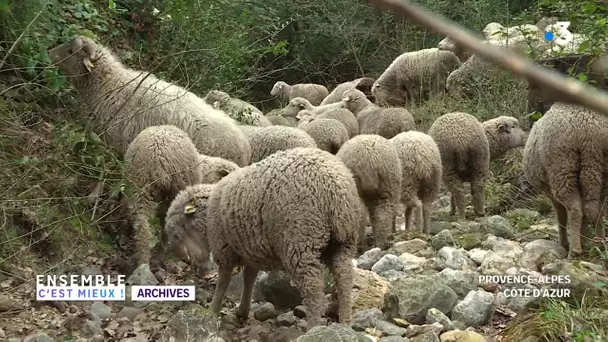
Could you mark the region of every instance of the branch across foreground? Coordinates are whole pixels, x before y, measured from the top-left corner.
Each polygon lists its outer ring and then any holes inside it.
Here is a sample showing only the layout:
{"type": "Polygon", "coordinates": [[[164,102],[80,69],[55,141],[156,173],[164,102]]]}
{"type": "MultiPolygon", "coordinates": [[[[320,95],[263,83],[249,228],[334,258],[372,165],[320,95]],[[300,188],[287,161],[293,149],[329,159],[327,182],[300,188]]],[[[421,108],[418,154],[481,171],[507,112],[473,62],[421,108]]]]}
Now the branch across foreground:
{"type": "Polygon", "coordinates": [[[525,77],[530,83],[540,87],[544,87],[562,102],[567,102],[586,106],[608,117],[608,94],[605,92],[574,79],[569,79],[556,72],[538,65],[531,59],[525,56],[521,56],[509,50],[482,43],[480,39],[460,25],[437,15],[407,0],[367,0],[373,5],[379,8],[387,9],[426,27],[451,38],[458,43],[466,47],[480,57],[498,64],[515,74],[525,77]]]}

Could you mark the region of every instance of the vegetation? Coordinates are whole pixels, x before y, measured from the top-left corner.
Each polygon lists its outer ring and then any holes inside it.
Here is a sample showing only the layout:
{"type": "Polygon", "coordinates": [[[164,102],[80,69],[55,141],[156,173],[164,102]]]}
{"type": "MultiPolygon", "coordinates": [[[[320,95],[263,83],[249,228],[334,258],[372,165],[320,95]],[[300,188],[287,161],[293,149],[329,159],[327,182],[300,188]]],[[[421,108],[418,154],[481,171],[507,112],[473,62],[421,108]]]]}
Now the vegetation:
{"type": "MultiPolygon", "coordinates": [[[[48,49],[79,34],[95,38],[117,51],[124,63],[134,68],[149,70],[161,77],[187,87],[202,97],[210,89],[220,89],[254,104],[266,112],[280,104],[268,95],[274,83],[280,79],[290,83],[305,81],[332,85],[363,76],[378,76],[391,61],[402,52],[434,47],[443,37],[387,12],[381,12],[358,0],[300,0],[289,2],[274,0],[164,0],[27,0],[0,0],[0,161],[3,171],[0,177],[0,222],[0,269],[13,275],[20,266],[42,271],[50,265],[59,269],[70,266],[57,261],[103,253],[129,256],[129,233],[116,199],[124,189],[121,179],[121,160],[93,134],[88,133],[76,118],[82,109],[66,77],[49,63],[48,49]],[[91,191],[103,189],[97,196],[90,196],[91,191]]],[[[601,0],[570,1],[566,0],[417,0],[426,7],[479,33],[489,21],[509,25],[536,22],[541,16],[552,16],[571,21],[570,31],[586,34],[590,39],[581,45],[581,52],[599,54],[608,34],[608,4],[601,0]]],[[[525,83],[501,70],[493,76],[492,87],[480,87],[475,98],[438,97],[411,109],[423,131],[438,116],[449,111],[466,111],[482,119],[503,115],[524,116],[527,101],[520,95],[525,83]]],[[[533,194],[515,193],[522,151],[514,151],[499,164],[493,165],[493,181],[486,188],[492,213],[503,213],[518,208],[534,209],[545,215],[552,209],[546,198],[533,194]]],[[[573,328],[563,321],[580,311],[555,303],[548,309],[554,316],[540,315],[544,322],[559,322],[559,326],[537,323],[556,335],[573,328]]],[[[520,226],[524,230],[531,223],[525,222],[520,226]]],[[[589,324],[596,332],[601,326],[589,324]]]]}

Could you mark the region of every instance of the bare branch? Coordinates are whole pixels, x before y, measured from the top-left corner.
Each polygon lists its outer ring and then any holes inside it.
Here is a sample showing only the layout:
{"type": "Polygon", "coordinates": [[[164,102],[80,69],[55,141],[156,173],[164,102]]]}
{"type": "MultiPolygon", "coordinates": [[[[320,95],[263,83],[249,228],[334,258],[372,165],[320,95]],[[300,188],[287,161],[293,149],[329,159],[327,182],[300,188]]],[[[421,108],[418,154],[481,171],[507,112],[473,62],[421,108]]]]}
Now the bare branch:
{"type": "Polygon", "coordinates": [[[560,101],[583,105],[608,116],[608,97],[605,92],[573,79],[568,79],[556,72],[538,65],[531,59],[525,56],[521,56],[506,49],[485,44],[477,37],[462,26],[426,10],[422,7],[405,0],[368,0],[373,5],[380,8],[388,9],[450,38],[469,49],[482,58],[499,64],[510,71],[527,79],[530,83],[547,88],[560,98],[560,101]]]}

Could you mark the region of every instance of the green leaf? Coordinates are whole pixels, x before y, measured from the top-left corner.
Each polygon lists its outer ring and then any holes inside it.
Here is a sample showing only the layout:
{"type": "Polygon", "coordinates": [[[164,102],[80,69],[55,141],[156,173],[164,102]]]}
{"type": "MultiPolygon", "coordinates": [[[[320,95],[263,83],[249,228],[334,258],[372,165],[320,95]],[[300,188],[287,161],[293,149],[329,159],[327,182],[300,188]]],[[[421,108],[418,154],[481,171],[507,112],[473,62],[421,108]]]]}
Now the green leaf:
{"type": "Polygon", "coordinates": [[[0,11],[7,12],[10,10],[10,5],[9,0],[0,0],[0,11]]]}
{"type": "Polygon", "coordinates": [[[587,80],[587,76],[586,74],[582,74],[582,73],[577,76],[577,77],[580,81],[585,82],[587,80]]]}
{"type": "Polygon", "coordinates": [[[586,40],[580,44],[578,48],[578,52],[582,52],[586,51],[589,47],[591,42],[590,40],[586,40]]]}
{"type": "Polygon", "coordinates": [[[594,282],[594,286],[599,288],[603,288],[606,287],[607,284],[605,282],[599,281],[595,283],[594,282]]]}
{"type": "Polygon", "coordinates": [[[114,9],[116,8],[116,4],[115,4],[114,0],[109,0],[108,2],[108,6],[110,9],[114,9]]]}

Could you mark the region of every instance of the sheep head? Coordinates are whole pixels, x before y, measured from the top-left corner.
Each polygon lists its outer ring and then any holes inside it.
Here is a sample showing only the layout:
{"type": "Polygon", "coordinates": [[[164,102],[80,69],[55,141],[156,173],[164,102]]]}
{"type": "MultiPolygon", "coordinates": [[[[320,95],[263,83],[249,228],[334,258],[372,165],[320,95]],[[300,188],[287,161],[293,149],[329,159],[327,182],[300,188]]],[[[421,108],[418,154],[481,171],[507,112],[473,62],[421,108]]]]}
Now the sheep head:
{"type": "Polygon", "coordinates": [[[194,267],[198,268],[201,273],[204,273],[209,267],[210,252],[206,234],[207,214],[207,208],[208,200],[215,186],[211,184],[199,184],[185,188],[179,193],[172,202],[167,212],[165,226],[164,228],[168,238],[169,247],[194,267]]]}
{"type": "Polygon", "coordinates": [[[483,124],[490,146],[491,159],[499,157],[507,151],[514,148],[520,147],[525,145],[527,137],[527,134],[521,129],[517,118],[509,116],[499,116],[499,117],[485,121],[483,124]]]}
{"type": "Polygon", "coordinates": [[[312,110],[306,109],[304,110],[302,110],[297,114],[296,119],[300,122],[308,122],[313,120],[316,116],[312,110]]]}
{"type": "Polygon", "coordinates": [[[292,99],[286,107],[282,110],[282,115],[288,117],[296,117],[299,112],[306,109],[313,110],[314,106],[306,99],[301,97],[297,97],[292,99]]]}
{"type": "Polygon", "coordinates": [[[271,97],[272,96],[276,96],[280,94],[286,90],[288,86],[289,85],[285,82],[283,81],[280,81],[276,82],[270,92],[271,97]]]}
{"type": "Polygon", "coordinates": [[[204,101],[210,104],[212,104],[213,107],[217,109],[227,104],[230,99],[230,95],[228,93],[218,90],[212,90],[207,93],[207,94],[204,99],[204,101]]]}
{"type": "Polygon", "coordinates": [[[212,184],[217,182],[235,170],[239,169],[239,166],[235,163],[231,161],[218,157],[213,157],[199,154],[199,169],[201,173],[202,177],[201,183],[206,184],[212,184]]]}
{"type": "Polygon", "coordinates": [[[355,89],[356,89],[367,95],[369,100],[369,98],[371,94],[371,90],[375,80],[376,79],[368,77],[364,77],[357,80],[359,81],[356,84],[355,89]]]}
{"type": "Polygon", "coordinates": [[[48,52],[52,62],[61,68],[67,76],[74,77],[81,77],[91,73],[99,57],[97,45],[93,40],[87,37],[81,36],[74,38],[71,42],[61,44],[50,50],[48,52]]]}
{"type": "Polygon", "coordinates": [[[367,98],[364,93],[356,89],[349,89],[345,91],[344,90],[342,102],[345,102],[346,108],[356,115],[360,110],[369,105],[372,104],[367,98]]]}
{"type": "Polygon", "coordinates": [[[396,85],[390,88],[377,82],[372,86],[371,92],[375,99],[377,105],[388,107],[391,106],[405,106],[407,102],[407,98],[409,97],[409,92],[405,84],[396,85]]]}

